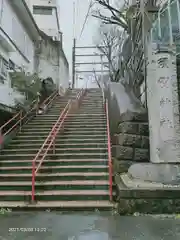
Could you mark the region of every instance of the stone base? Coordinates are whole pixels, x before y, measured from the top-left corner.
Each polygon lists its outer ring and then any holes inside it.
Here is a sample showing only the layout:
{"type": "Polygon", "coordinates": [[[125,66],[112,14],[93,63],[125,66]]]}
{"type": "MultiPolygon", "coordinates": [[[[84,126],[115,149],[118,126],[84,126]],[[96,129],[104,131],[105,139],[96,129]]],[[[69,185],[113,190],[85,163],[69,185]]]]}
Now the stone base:
{"type": "Polygon", "coordinates": [[[180,164],[165,164],[141,163],[136,163],[132,165],[131,165],[129,169],[128,170],[129,175],[133,178],[138,180],[154,182],[165,184],[171,184],[173,185],[180,184],[180,164]]]}
{"type": "Polygon", "coordinates": [[[134,162],[129,160],[119,160],[115,158],[112,159],[113,167],[113,173],[115,174],[120,173],[124,173],[128,172],[129,167],[134,164],[134,162]]]}
{"type": "Polygon", "coordinates": [[[119,201],[117,205],[117,210],[120,215],[132,215],[137,212],[143,214],[173,214],[177,213],[177,215],[180,211],[180,198],[178,199],[123,199],[119,200],[119,201]]]}
{"type": "Polygon", "coordinates": [[[120,174],[115,176],[115,181],[117,188],[117,199],[118,212],[121,214],[133,214],[136,212],[150,214],[160,214],[165,213],[163,214],[180,213],[180,185],[171,185],[153,182],[144,181],[131,178],[128,174],[120,174]]]}

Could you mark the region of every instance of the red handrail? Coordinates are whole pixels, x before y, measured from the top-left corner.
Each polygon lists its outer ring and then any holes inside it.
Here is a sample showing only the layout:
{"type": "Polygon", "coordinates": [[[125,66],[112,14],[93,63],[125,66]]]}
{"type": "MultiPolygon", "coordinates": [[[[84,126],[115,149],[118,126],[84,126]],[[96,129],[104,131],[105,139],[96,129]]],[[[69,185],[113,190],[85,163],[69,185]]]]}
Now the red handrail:
{"type": "MultiPolygon", "coordinates": [[[[35,157],[32,162],[32,192],[31,199],[33,203],[35,200],[35,179],[36,175],[42,164],[42,163],[46,156],[52,145],[55,144],[56,137],[60,130],[70,110],[71,110],[72,100],[69,100],[67,104],[54,125],[51,130],[45,141],[35,157]],[[41,158],[37,167],[36,166],[36,162],[41,155],[41,158]]],[[[77,101],[79,102],[84,93],[84,91],[80,91],[77,95],[76,100],[77,101]]],[[[55,145],[54,148],[55,150],[55,145]]]]}
{"type": "MultiPolygon", "coordinates": [[[[29,112],[30,113],[37,108],[33,106],[23,117],[23,111],[21,110],[14,116],[3,125],[0,128],[0,138],[4,138],[2,137],[5,136],[9,133],[18,125],[20,125],[20,129],[21,131],[22,121],[23,120],[28,116],[29,112]],[[3,134],[3,132],[2,134],[4,128],[10,124],[13,120],[16,120],[17,118],[17,122],[3,134]]],[[[51,103],[58,94],[57,90],[54,92],[46,99],[44,101],[42,104],[42,105],[47,103],[47,106],[51,103]]],[[[27,123],[28,119],[26,122],[27,123]]]]}
{"type": "Polygon", "coordinates": [[[106,100],[105,105],[106,118],[107,126],[108,143],[108,157],[109,173],[109,189],[110,201],[112,201],[113,196],[112,191],[112,187],[113,183],[112,178],[113,173],[112,168],[112,164],[111,149],[111,141],[110,134],[109,119],[108,101],[109,100],[106,100]]]}

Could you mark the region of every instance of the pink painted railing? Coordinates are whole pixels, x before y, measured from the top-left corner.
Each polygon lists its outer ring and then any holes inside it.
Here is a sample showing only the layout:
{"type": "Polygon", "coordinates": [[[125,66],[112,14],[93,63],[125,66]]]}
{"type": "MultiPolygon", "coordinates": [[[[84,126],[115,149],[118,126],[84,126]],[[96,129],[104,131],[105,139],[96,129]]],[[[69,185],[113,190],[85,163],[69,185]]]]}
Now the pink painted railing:
{"type": "Polygon", "coordinates": [[[111,142],[110,133],[109,118],[108,104],[108,100],[106,98],[105,104],[106,120],[107,125],[107,129],[108,145],[108,158],[109,174],[109,191],[110,201],[112,201],[113,197],[113,174],[112,163],[111,148],[111,142]]]}
{"type": "MultiPolygon", "coordinates": [[[[73,106],[73,101],[71,100],[70,99],[54,125],[51,130],[45,141],[33,160],[32,163],[32,192],[31,199],[33,203],[35,200],[35,179],[38,172],[41,166],[51,147],[53,147],[53,153],[55,153],[55,141],[58,134],[63,126],[64,122],[67,117],[69,112],[72,110],[73,106]],[[37,161],[39,162],[37,166],[36,165],[37,161]]],[[[86,91],[82,89],[77,95],[76,100],[75,100],[78,105],[80,104],[82,96],[83,96],[85,92],[86,91]]]]}
{"type": "MultiPolygon", "coordinates": [[[[22,121],[34,110],[38,110],[37,107],[38,106],[33,106],[28,112],[23,115],[23,111],[22,110],[20,111],[3,125],[0,128],[0,144],[4,143],[3,142],[3,138],[12,131],[18,126],[19,126],[19,130],[21,131],[22,125],[22,121]],[[16,122],[10,127],[9,128],[6,132],[3,131],[6,126],[8,128],[9,125],[13,123],[14,120],[16,122]]],[[[55,91],[46,99],[45,100],[42,104],[42,105],[46,104],[46,106],[49,106],[56,97],[57,97],[58,93],[59,92],[55,91]]],[[[27,123],[29,119],[27,119],[27,121],[23,124],[26,124],[27,123]]]]}

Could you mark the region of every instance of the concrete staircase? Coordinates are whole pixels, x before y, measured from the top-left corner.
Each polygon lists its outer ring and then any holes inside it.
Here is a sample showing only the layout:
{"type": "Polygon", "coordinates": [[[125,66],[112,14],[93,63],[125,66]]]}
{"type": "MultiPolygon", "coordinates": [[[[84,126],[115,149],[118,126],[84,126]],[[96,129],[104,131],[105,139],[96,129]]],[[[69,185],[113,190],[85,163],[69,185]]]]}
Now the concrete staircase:
{"type": "Polygon", "coordinates": [[[23,127],[23,129],[7,148],[2,150],[0,157],[0,207],[4,207],[20,209],[50,209],[73,210],[107,210],[111,209],[113,205],[109,201],[109,185],[107,141],[106,118],[103,106],[102,95],[100,89],[90,89],[83,98],[81,106],[77,112],[69,114],[65,121],[63,133],[59,134],[56,141],[56,152],[54,156],[51,150],[47,156],[36,177],[36,183],[35,187],[36,191],[36,204],[30,203],[31,199],[31,195],[32,161],[57,119],[61,111],[67,103],[68,99],[76,96],[78,90],[72,90],[69,96],[62,99],[58,98],[52,107],[46,114],[40,115],[23,127]]]}

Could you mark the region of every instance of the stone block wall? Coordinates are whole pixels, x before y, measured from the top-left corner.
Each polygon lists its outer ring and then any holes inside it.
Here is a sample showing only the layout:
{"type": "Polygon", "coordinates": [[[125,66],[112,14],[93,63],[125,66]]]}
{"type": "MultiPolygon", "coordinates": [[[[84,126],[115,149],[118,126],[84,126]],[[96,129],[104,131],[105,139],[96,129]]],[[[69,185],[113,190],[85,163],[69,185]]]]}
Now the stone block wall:
{"type": "Polygon", "coordinates": [[[134,163],[137,162],[149,162],[149,135],[148,118],[147,113],[142,113],[144,114],[137,113],[127,112],[123,114],[122,114],[119,121],[117,133],[112,137],[112,148],[113,164],[114,174],[125,172],[127,172],[129,167],[134,163]]]}

